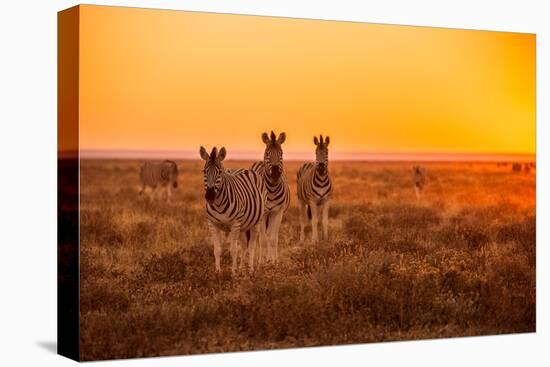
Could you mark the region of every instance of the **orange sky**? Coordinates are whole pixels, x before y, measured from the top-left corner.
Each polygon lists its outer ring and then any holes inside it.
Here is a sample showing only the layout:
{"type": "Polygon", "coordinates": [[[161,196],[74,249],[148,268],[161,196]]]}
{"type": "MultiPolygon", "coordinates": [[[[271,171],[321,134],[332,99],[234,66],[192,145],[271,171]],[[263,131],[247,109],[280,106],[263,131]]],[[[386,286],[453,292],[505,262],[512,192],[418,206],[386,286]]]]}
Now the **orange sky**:
{"type": "Polygon", "coordinates": [[[331,136],[331,152],[466,153],[535,153],[535,36],[531,34],[459,30],[356,23],[93,6],[81,6],[80,53],[80,147],[85,150],[198,150],[199,146],[225,145],[229,152],[263,150],[260,133],[271,130],[287,132],[286,152],[313,150],[312,136],[321,133],[331,136]]]}

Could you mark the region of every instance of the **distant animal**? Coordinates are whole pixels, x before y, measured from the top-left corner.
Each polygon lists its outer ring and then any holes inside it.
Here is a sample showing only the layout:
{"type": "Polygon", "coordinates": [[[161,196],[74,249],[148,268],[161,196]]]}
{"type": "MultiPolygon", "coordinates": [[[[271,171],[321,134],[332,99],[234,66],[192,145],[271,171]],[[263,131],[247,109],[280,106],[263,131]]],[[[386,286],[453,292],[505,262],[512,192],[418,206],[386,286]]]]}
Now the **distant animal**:
{"type": "Polygon", "coordinates": [[[153,196],[159,191],[157,190],[164,188],[166,191],[166,200],[170,202],[172,194],[172,188],[178,188],[178,168],[176,162],[169,160],[165,160],[163,161],[150,161],[143,164],[140,170],[141,189],[140,194],[143,194],[147,187],[151,187],[153,196]]]}
{"type": "Polygon", "coordinates": [[[512,164],[512,171],[515,172],[521,172],[522,170],[522,164],[518,162],[516,162],[512,164]]]}
{"type": "Polygon", "coordinates": [[[418,201],[420,199],[423,193],[426,182],[426,170],[423,166],[417,165],[413,167],[413,181],[415,189],[416,196],[418,201]]]}
{"type": "Polygon", "coordinates": [[[305,227],[308,221],[311,220],[312,230],[312,242],[318,242],[318,228],[319,217],[322,217],[322,232],[324,240],[328,238],[328,230],[329,204],[333,189],[332,182],[329,175],[328,164],[328,148],[330,141],[329,135],[324,140],[322,135],[319,137],[315,136],[313,140],[316,147],[316,162],[305,163],[299,170],[297,174],[297,189],[300,215],[300,241],[304,241],[305,237],[305,227]]]}
{"type": "Polygon", "coordinates": [[[530,164],[526,163],[525,163],[523,167],[523,171],[526,173],[530,173],[531,168],[530,164]]]}
{"type": "Polygon", "coordinates": [[[278,258],[278,249],[279,233],[284,213],[288,209],[290,202],[290,192],[286,176],[284,170],[282,145],[286,139],[286,135],[283,131],[277,137],[272,130],[270,135],[264,132],[262,135],[262,140],[265,145],[264,160],[256,162],[251,166],[251,170],[257,172],[264,180],[267,190],[267,213],[265,217],[265,224],[267,236],[267,258],[276,262],[278,258]]]}
{"type": "MultiPolygon", "coordinates": [[[[226,156],[226,149],[222,147],[219,152],[215,146],[209,155],[203,146],[200,146],[200,156],[205,162],[203,173],[206,205],[207,220],[212,242],[214,247],[215,267],[217,271],[221,270],[220,263],[224,234],[228,235],[232,262],[232,273],[236,272],[237,260],[240,254],[239,241],[244,238],[248,243],[249,265],[250,271],[254,271],[254,257],[257,244],[261,247],[265,244],[265,229],[263,222],[266,211],[267,190],[263,179],[254,171],[245,169],[225,170],[222,163],[226,156]]],[[[241,258],[241,267],[243,263],[241,258]]]]}

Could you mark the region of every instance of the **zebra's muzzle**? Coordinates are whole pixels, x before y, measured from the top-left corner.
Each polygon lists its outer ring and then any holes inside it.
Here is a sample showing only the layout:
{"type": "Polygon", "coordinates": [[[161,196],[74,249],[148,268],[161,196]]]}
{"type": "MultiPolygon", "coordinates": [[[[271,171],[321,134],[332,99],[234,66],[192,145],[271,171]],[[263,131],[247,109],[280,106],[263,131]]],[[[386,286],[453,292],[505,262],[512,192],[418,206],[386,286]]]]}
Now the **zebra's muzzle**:
{"type": "Polygon", "coordinates": [[[281,171],[280,167],[276,166],[273,166],[271,170],[271,178],[276,181],[277,180],[279,179],[281,175],[281,171]]]}
{"type": "Polygon", "coordinates": [[[326,165],[322,163],[320,163],[317,167],[318,172],[323,175],[326,173],[326,165]]]}
{"type": "Polygon", "coordinates": [[[205,192],[205,199],[209,202],[213,202],[216,196],[216,193],[214,188],[207,188],[205,192]]]}
{"type": "Polygon", "coordinates": [[[174,181],[172,185],[173,185],[173,188],[177,188],[178,186],[178,182],[176,181],[174,181]]]}

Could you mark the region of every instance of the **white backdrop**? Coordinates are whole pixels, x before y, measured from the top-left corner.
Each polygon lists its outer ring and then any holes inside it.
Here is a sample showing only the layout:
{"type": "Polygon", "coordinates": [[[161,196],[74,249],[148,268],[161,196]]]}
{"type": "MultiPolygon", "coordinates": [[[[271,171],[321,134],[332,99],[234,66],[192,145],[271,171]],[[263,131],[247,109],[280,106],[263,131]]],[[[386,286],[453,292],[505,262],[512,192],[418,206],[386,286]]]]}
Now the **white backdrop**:
{"type": "MultiPolygon", "coordinates": [[[[0,365],[68,365],[72,362],[55,354],[56,324],[56,11],[78,4],[74,1],[50,0],[25,1],[21,0],[2,3],[0,27],[0,92],[0,168],[0,365]]],[[[538,176],[537,245],[537,334],[466,338],[411,342],[401,342],[334,347],[134,360],[133,364],[143,366],[185,365],[194,366],[244,366],[293,364],[320,365],[389,365],[456,366],[489,364],[502,366],[543,365],[549,358],[543,346],[550,345],[550,329],[548,313],[550,306],[548,283],[549,275],[548,227],[543,224],[548,219],[549,195],[540,188],[550,185],[548,178],[548,148],[540,143],[547,136],[545,99],[548,95],[549,25],[545,1],[393,0],[372,2],[335,0],[326,2],[289,0],[259,1],[232,0],[228,1],[112,1],[92,1],[97,4],[104,4],[281,16],[479,29],[515,31],[537,33],[538,176]]],[[[127,365],[129,361],[108,362],[112,365],[127,365]]]]}

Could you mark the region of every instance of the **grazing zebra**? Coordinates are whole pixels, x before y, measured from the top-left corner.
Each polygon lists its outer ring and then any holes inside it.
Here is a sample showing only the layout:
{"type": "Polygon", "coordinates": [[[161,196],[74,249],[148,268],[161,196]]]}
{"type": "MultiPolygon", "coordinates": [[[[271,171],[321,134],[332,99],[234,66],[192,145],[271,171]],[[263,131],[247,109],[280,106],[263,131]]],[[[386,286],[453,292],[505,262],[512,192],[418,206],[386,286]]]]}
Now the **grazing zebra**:
{"type": "MultiPolygon", "coordinates": [[[[286,139],[286,135],[283,131],[278,138],[272,130],[270,136],[264,132],[262,135],[262,140],[266,146],[264,154],[264,161],[255,162],[250,168],[263,177],[267,190],[267,213],[265,217],[265,225],[267,233],[267,258],[277,262],[278,255],[278,237],[283,215],[288,208],[290,203],[290,192],[283,166],[283,156],[282,145],[286,139]]],[[[262,249],[260,249],[260,259],[262,258],[261,253],[262,249]]]]}
{"type": "Polygon", "coordinates": [[[322,215],[323,238],[328,239],[328,227],[329,203],[332,192],[332,185],[328,170],[328,146],[331,139],[327,136],[324,141],[322,134],[319,140],[315,135],[314,142],[316,146],[316,162],[305,163],[299,170],[297,174],[297,187],[300,210],[300,241],[304,241],[304,232],[307,221],[311,218],[312,228],[312,238],[313,242],[317,242],[318,238],[317,228],[319,215],[322,215]]]}
{"type": "Polygon", "coordinates": [[[238,258],[240,251],[238,247],[239,240],[245,236],[249,238],[249,267],[253,272],[254,264],[255,249],[258,240],[261,248],[265,239],[265,229],[262,224],[266,208],[267,193],[263,179],[255,172],[251,170],[241,169],[229,171],[225,170],[222,163],[226,155],[226,150],[222,147],[219,152],[215,146],[209,155],[203,146],[200,146],[200,156],[205,161],[204,172],[204,184],[208,224],[214,248],[216,270],[220,272],[221,244],[225,233],[229,237],[232,262],[232,272],[235,273],[238,258]]]}
{"type": "Polygon", "coordinates": [[[426,183],[426,171],[424,167],[418,165],[413,167],[413,180],[417,199],[418,201],[421,197],[426,183]]]}
{"type": "Polygon", "coordinates": [[[140,178],[142,186],[140,194],[144,193],[147,186],[152,188],[153,196],[157,191],[158,188],[166,188],[167,201],[170,201],[172,193],[172,188],[177,188],[178,184],[178,168],[175,162],[169,160],[159,161],[145,162],[142,166],[140,172],[140,178]]]}

